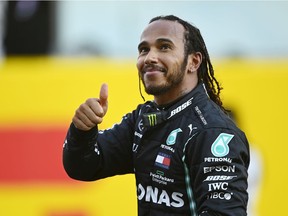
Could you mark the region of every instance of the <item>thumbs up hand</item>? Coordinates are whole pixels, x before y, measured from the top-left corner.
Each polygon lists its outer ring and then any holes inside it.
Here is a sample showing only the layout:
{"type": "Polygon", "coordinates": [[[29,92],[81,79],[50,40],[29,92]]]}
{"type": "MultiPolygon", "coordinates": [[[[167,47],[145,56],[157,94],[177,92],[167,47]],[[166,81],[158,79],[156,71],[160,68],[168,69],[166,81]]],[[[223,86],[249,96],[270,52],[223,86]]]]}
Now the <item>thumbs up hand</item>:
{"type": "Polygon", "coordinates": [[[100,91],[100,93],[99,98],[91,98],[87,99],[85,103],[81,104],[78,109],[77,109],[73,118],[72,121],[75,127],[81,130],[86,131],[87,131],[94,127],[102,122],[108,108],[108,85],[106,84],[102,84],[100,91]]]}

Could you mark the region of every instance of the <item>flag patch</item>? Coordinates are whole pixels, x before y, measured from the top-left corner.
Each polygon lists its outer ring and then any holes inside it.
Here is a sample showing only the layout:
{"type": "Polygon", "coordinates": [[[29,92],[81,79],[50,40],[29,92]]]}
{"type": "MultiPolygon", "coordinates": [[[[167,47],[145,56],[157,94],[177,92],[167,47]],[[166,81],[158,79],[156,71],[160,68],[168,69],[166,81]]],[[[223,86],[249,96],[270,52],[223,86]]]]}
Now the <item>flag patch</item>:
{"type": "Polygon", "coordinates": [[[159,154],[158,152],[158,154],[155,161],[155,165],[166,169],[169,169],[170,164],[171,160],[170,156],[171,158],[171,156],[160,152],[159,154]]]}

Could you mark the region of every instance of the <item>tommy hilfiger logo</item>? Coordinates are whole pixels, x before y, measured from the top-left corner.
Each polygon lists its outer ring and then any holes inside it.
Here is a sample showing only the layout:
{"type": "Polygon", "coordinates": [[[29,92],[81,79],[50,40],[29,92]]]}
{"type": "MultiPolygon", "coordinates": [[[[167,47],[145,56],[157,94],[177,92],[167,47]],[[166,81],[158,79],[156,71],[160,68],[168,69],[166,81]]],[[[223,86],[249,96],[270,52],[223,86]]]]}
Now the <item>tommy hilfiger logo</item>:
{"type": "Polygon", "coordinates": [[[155,161],[155,165],[162,168],[169,169],[170,164],[171,160],[171,155],[166,154],[161,152],[159,152],[157,156],[155,161]]]}

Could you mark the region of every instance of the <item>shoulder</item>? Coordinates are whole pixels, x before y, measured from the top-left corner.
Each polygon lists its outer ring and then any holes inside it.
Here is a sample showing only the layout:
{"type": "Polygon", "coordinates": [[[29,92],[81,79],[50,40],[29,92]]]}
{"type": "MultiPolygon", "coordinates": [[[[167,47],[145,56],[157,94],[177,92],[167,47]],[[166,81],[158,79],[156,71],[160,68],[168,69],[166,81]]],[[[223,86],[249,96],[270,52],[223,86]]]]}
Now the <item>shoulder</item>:
{"type": "Polygon", "coordinates": [[[247,139],[245,135],[241,130],[237,128],[227,127],[222,127],[216,126],[218,127],[201,128],[203,129],[198,131],[198,132],[188,144],[186,153],[192,157],[190,158],[198,158],[193,162],[195,163],[208,162],[218,158],[225,159],[229,158],[229,160],[237,161],[240,157],[244,163],[246,167],[249,163],[249,144],[247,139]]]}
{"type": "Polygon", "coordinates": [[[196,104],[194,107],[194,111],[197,117],[199,118],[203,125],[203,128],[207,129],[210,128],[219,128],[236,129],[237,127],[232,119],[216,104],[211,100],[208,97],[206,100],[202,100],[201,102],[196,104]]]}
{"type": "Polygon", "coordinates": [[[216,132],[216,134],[220,132],[221,133],[220,131],[225,131],[229,133],[234,134],[240,138],[245,142],[247,142],[245,133],[239,128],[238,127],[232,119],[217,105],[211,100],[209,98],[206,100],[204,100],[200,103],[194,106],[194,112],[197,117],[198,118],[202,125],[202,130],[206,133],[212,133],[216,132]]]}

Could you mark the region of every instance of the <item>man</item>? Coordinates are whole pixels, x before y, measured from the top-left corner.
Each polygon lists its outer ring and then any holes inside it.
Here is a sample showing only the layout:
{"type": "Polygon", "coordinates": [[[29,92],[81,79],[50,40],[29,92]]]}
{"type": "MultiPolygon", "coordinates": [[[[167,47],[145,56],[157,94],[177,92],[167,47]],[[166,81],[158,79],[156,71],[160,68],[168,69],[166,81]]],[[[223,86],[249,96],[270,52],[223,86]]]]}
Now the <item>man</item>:
{"type": "Polygon", "coordinates": [[[199,30],[190,24],[174,16],[161,16],[152,19],[142,34],[138,48],[139,52],[137,64],[138,72],[147,93],[154,95],[154,101],[149,101],[138,106],[136,110],[124,116],[121,123],[108,130],[98,131],[97,125],[101,123],[107,111],[108,105],[108,88],[106,84],[102,85],[99,99],[89,99],[76,110],[64,146],[63,161],[65,169],[69,176],[75,179],[90,181],[120,174],[135,173],[137,187],[138,205],[138,216],[146,215],[155,216],[167,215],[218,216],[240,216],[247,215],[246,210],[248,195],[246,191],[247,187],[247,170],[249,162],[249,145],[244,133],[238,129],[230,118],[226,115],[220,99],[220,87],[215,77],[212,65],[202,37],[199,30]]]}

